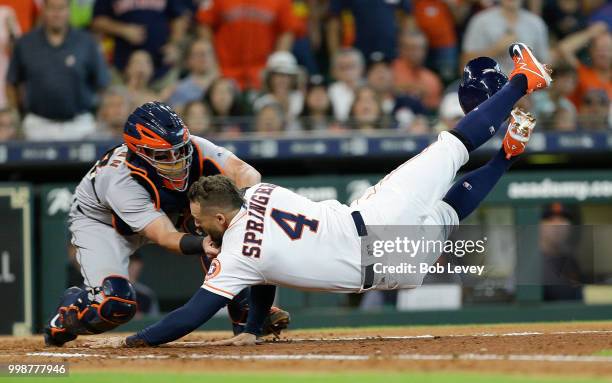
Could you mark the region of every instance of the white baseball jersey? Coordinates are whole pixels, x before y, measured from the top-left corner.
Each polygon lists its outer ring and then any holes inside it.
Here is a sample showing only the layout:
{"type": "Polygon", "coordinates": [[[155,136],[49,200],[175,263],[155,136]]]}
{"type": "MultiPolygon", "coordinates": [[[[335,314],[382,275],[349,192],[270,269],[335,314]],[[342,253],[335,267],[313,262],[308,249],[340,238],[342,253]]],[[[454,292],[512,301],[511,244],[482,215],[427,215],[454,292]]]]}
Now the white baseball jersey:
{"type": "Polygon", "coordinates": [[[355,291],[360,289],[360,240],[348,206],[342,205],[336,201],[314,202],[287,189],[275,185],[262,183],[249,188],[245,194],[246,205],[233,219],[224,235],[220,255],[213,261],[203,287],[212,292],[231,298],[245,287],[256,284],[274,284],[312,290],[355,291]]]}
{"type": "MultiPolygon", "coordinates": [[[[457,213],[442,200],[459,168],[468,161],[468,153],[463,144],[451,134],[443,131],[437,141],[420,154],[399,167],[370,189],[349,207],[336,201],[314,202],[287,189],[272,184],[258,184],[248,189],[245,194],[246,204],[232,220],[224,235],[220,254],[212,263],[202,288],[230,299],[245,287],[258,284],[271,284],[309,290],[348,292],[362,291],[361,240],[351,214],[354,210],[359,210],[366,225],[433,225],[451,227],[458,224],[457,213]]],[[[416,279],[401,287],[415,286],[421,284],[423,275],[416,279]]],[[[437,257],[430,256],[412,261],[433,263],[437,257]]]]}

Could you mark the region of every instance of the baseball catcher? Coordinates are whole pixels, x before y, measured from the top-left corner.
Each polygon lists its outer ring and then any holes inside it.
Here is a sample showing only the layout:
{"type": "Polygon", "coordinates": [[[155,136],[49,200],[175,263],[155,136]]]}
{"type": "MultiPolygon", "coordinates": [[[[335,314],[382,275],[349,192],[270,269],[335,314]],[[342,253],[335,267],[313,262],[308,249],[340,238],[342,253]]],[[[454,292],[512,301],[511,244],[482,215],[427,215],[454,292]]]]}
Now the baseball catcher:
{"type": "MultiPolygon", "coordinates": [[[[44,338],[47,345],[60,346],[82,334],[98,334],[112,329],[129,321],[137,311],[134,287],[128,279],[129,256],[141,246],[151,242],[178,254],[201,256],[203,267],[208,270],[210,258],[216,256],[219,250],[210,237],[194,225],[194,221],[189,212],[187,189],[201,177],[222,174],[239,187],[250,187],[260,182],[260,173],[224,148],[217,146],[205,139],[191,135],[180,117],[168,106],[158,102],[150,102],[139,107],[129,116],[124,129],[124,143],[108,151],[85,176],[77,187],[69,216],[69,228],[84,281],[84,287],[71,287],[64,292],[58,308],[44,329],[44,338]]],[[[227,306],[237,334],[242,330],[246,316],[249,290],[245,289],[227,306]]],[[[288,313],[273,307],[269,313],[269,331],[278,332],[289,323],[288,313]]],[[[258,286],[265,291],[274,295],[274,287],[258,286]]]]}

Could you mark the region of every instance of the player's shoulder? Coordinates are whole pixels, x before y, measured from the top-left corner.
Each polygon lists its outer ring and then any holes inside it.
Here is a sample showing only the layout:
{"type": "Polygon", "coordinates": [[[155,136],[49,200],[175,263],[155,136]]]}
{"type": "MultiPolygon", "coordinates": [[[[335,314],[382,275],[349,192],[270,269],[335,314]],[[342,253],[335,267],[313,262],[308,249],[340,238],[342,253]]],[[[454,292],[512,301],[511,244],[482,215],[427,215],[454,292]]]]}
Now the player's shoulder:
{"type": "Polygon", "coordinates": [[[202,155],[208,157],[213,155],[213,153],[219,149],[219,146],[207,139],[199,136],[193,136],[193,134],[190,138],[193,145],[195,149],[199,151],[202,155]]]}
{"type": "Polygon", "coordinates": [[[96,184],[107,184],[110,193],[120,193],[124,192],[128,189],[133,190],[141,190],[146,192],[144,188],[137,182],[132,175],[135,172],[144,173],[141,172],[127,161],[128,151],[127,146],[122,145],[107,154],[108,157],[103,157],[99,164],[99,168],[96,174],[96,184]]]}

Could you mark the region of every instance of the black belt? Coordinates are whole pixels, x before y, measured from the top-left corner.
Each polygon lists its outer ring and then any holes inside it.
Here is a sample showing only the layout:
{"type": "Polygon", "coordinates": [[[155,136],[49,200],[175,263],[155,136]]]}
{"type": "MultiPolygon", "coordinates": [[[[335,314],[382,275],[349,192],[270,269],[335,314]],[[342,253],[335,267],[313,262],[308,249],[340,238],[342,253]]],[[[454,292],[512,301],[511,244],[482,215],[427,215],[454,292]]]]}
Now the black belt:
{"type": "MultiPolygon", "coordinates": [[[[357,232],[360,237],[364,237],[368,235],[366,226],[362,216],[359,211],[353,211],[351,214],[357,230],[357,232]]],[[[374,272],[372,264],[371,266],[366,266],[364,273],[365,273],[364,280],[362,287],[363,290],[368,289],[372,287],[374,279],[374,272]]]]}

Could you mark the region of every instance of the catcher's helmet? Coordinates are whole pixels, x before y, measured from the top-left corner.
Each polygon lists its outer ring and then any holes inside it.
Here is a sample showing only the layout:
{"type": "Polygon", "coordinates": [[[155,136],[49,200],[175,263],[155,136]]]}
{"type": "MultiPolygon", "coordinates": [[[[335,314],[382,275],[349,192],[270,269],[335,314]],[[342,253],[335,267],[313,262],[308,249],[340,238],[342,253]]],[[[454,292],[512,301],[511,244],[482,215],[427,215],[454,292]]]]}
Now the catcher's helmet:
{"type": "Polygon", "coordinates": [[[460,104],[465,114],[468,113],[502,88],[508,80],[506,75],[502,72],[497,62],[489,57],[478,57],[468,62],[464,68],[463,79],[458,92],[460,104]]]}
{"type": "Polygon", "coordinates": [[[162,179],[165,187],[172,190],[184,191],[187,187],[187,182],[192,159],[193,150],[188,129],[174,110],[169,106],[159,102],[148,102],[139,107],[129,116],[124,128],[124,140],[129,150],[143,159],[153,167],[162,179]]]}

